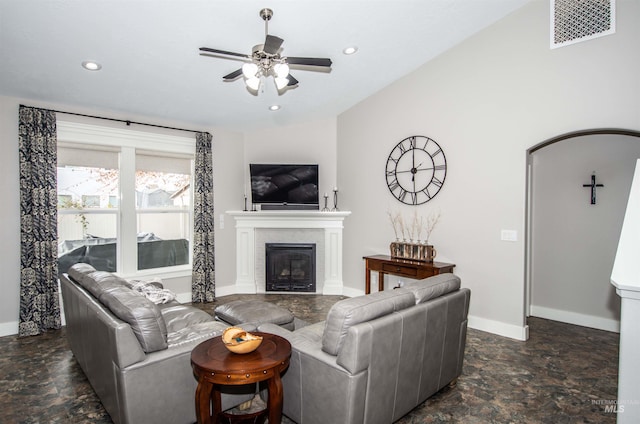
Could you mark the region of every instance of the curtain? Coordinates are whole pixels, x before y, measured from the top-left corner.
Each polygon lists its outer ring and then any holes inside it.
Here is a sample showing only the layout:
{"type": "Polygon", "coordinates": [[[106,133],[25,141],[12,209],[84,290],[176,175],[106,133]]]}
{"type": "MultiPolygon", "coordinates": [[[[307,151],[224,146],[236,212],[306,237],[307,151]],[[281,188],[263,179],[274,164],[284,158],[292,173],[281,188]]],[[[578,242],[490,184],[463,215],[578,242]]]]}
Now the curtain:
{"type": "Polygon", "coordinates": [[[57,150],[56,117],[55,112],[20,105],[19,114],[20,223],[20,260],[21,264],[20,291],[19,336],[37,335],[48,329],[57,329],[61,327],[58,285],[57,242],[57,150]]]}
{"type": "Polygon", "coordinates": [[[213,185],[213,176],[212,135],[208,133],[196,133],[196,140],[195,169],[194,176],[194,230],[193,255],[192,302],[211,302],[215,300],[215,287],[214,230],[213,185]]]}

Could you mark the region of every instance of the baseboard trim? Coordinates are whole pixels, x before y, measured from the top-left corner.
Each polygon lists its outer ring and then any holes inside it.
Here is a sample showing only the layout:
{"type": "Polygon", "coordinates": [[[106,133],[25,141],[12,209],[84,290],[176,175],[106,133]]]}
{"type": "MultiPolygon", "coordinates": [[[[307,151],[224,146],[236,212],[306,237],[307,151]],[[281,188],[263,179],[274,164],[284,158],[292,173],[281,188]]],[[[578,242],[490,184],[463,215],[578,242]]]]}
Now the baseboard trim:
{"type": "Polygon", "coordinates": [[[620,323],[618,320],[610,319],[589,315],[574,312],[555,309],[541,306],[531,305],[530,310],[530,315],[536,317],[572,324],[606,331],[620,333],[620,323]]]}
{"type": "Polygon", "coordinates": [[[10,322],[0,323],[0,337],[8,336],[12,335],[16,335],[18,334],[19,326],[18,321],[13,321],[15,322],[10,322]]]}
{"type": "Polygon", "coordinates": [[[349,297],[355,297],[364,295],[364,292],[361,290],[343,286],[342,293],[340,293],[344,296],[349,297]]]}
{"type": "Polygon", "coordinates": [[[468,327],[474,329],[491,333],[510,338],[521,341],[526,341],[529,336],[529,330],[528,326],[519,326],[488,319],[470,315],[468,317],[468,327]]]}
{"type": "Polygon", "coordinates": [[[233,286],[216,287],[216,297],[220,297],[225,296],[236,294],[238,293],[235,285],[231,285],[233,286]]]}

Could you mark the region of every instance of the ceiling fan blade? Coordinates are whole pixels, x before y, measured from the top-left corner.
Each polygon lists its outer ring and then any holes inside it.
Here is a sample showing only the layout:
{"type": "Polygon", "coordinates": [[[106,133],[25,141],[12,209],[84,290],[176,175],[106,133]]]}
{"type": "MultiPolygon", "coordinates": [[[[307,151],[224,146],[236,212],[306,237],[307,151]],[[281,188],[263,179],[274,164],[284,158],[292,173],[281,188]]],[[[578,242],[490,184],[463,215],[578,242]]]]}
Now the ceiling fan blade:
{"type": "Polygon", "coordinates": [[[288,64],[299,65],[317,66],[324,67],[331,67],[332,63],[331,59],[327,58],[317,58],[295,57],[286,57],[286,61],[288,64]]]}
{"type": "Polygon", "coordinates": [[[241,57],[246,58],[250,58],[250,56],[246,54],[244,54],[232,52],[216,49],[205,47],[201,47],[199,50],[204,52],[220,54],[225,55],[241,57]]]}
{"type": "Polygon", "coordinates": [[[233,80],[242,74],[242,68],[239,69],[228,74],[224,76],[223,77],[224,80],[233,80]]]}
{"type": "Polygon", "coordinates": [[[281,46],[284,40],[278,37],[270,35],[267,35],[265,40],[264,47],[263,49],[265,53],[272,54],[272,55],[277,53],[281,46]]]}
{"type": "Polygon", "coordinates": [[[288,87],[296,85],[300,82],[290,74],[286,77],[288,78],[288,82],[287,85],[288,87]]]}

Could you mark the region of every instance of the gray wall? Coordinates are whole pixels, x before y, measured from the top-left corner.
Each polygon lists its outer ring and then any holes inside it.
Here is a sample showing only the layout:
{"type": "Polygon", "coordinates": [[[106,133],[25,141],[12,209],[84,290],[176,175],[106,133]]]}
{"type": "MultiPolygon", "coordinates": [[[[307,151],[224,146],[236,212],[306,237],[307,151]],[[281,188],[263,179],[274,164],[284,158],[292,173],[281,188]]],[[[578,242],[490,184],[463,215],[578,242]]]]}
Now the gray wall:
{"type": "Polygon", "coordinates": [[[610,281],[613,264],[637,158],[640,158],[640,137],[613,135],[590,135],[563,140],[536,151],[531,155],[532,173],[532,227],[531,315],[613,331],[619,331],[620,299],[610,281]],[[595,171],[597,181],[605,186],[596,190],[596,205],[590,205],[590,189],[581,186],[590,182],[590,175],[595,171]]]}
{"type": "Polygon", "coordinates": [[[432,137],[442,146],[447,156],[448,172],[444,187],[432,201],[416,208],[425,215],[434,210],[441,210],[442,218],[432,237],[439,259],[454,262],[464,286],[471,288],[470,326],[520,339],[527,337],[524,314],[526,158],[527,149],[556,135],[589,128],[618,127],[638,130],[640,126],[640,80],[636,77],[640,64],[640,2],[623,0],[617,3],[617,34],[553,50],[549,49],[549,2],[534,1],[340,115],[338,119],[338,175],[344,207],[353,211],[345,231],[345,284],[362,290],[364,282],[363,254],[386,253],[394,234],[386,216],[388,209],[412,211],[413,207],[403,207],[388,193],[383,170],[387,156],[395,144],[405,137],[417,134],[432,137]],[[517,230],[517,242],[500,241],[501,229],[517,230]]]}

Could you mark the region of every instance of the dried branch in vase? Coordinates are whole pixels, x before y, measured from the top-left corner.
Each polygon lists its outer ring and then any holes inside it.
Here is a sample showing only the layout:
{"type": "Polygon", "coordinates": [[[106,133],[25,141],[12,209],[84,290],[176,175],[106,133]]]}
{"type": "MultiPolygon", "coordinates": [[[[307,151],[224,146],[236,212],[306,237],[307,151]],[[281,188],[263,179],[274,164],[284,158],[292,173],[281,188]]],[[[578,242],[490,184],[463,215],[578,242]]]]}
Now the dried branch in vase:
{"type": "Polygon", "coordinates": [[[396,240],[399,240],[398,229],[398,221],[399,215],[397,212],[395,215],[389,211],[388,210],[387,215],[388,215],[392,225],[394,232],[396,240]]]}
{"type": "Polygon", "coordinates": [[[401,232],[403,240],[406,240],[406,228],[403,217],[400,213],[398,213],[397,218],[401,232]]]}
{"type": "Polygon", "coordinates": [[[425,244],[428,244],[429,238],[434,229],[439,221],[441,214],[440,210],[436,213],[431,213],[428,217],[426,223],[426,229],[425,244]]]}

